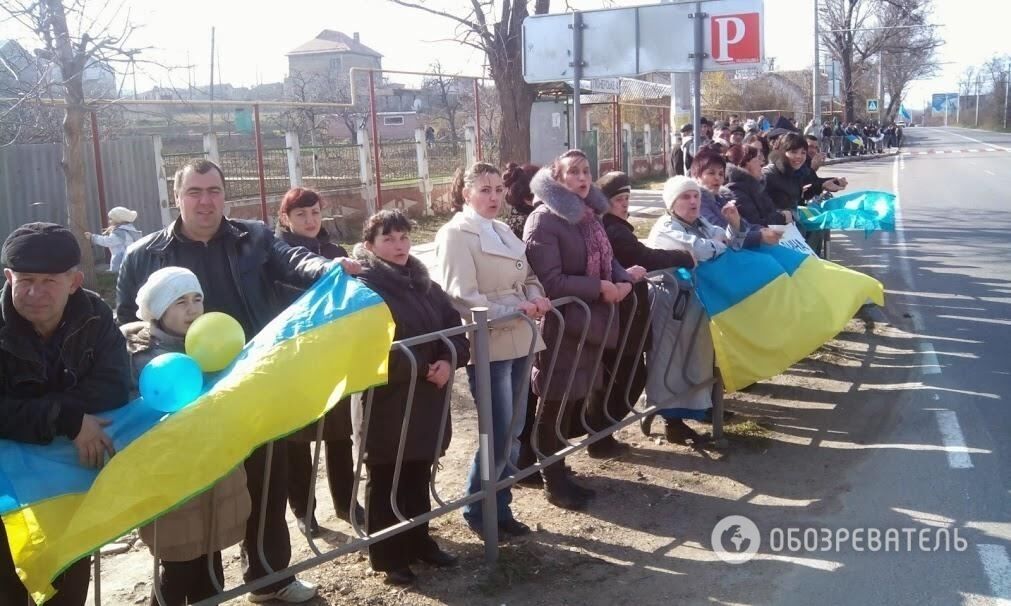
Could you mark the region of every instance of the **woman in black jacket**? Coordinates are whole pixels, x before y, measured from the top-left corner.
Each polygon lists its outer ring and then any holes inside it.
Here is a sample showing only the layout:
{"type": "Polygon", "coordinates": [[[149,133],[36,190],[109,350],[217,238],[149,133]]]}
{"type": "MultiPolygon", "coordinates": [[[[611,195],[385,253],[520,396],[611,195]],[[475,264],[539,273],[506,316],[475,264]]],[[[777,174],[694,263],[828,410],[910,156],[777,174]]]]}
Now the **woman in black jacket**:
{"type": "MultiPolygon", "coordinates": [[[[632,297],[625,298],[619,305],[620,326],[628,332],[625,348],[619,360],[616,350],[604,350],[605,386],[614,378],[612,390],[603,406],[596,409],[604,411],[615,421],[623,419],[642,395],[646,382],[645,352],[649,350],[651,343],[649,327],[650,312],[649,289],[645,280],[632,285],[636,301],[634,313],[632,309],[632,297]],[[646,340],[640,351],[644,330],[646,340]]],[[[645,245],[636,237],[633,226],[628,222],[631,185],[627,175],[621,172],[610,172],[600,178],[597,184],[610,201],[609,211],[601,217],[617,261],[624,267],[640,266],[649,271],[683,267],[692,269],[696,264],[694,256],[687,251],[654,249],[645,245]]],[[[598,418],[591,420],[604,426],[610,423],[606,416],[598,413],[598,418]]],[[[679,428],[677,423],[668,423],[669,434],[672,438],[679,428]]],[[[604,427],[593,427],[598,430],[604,427]]]]}
{"type": "Polygon", "coordinates": [[[792,212],[777,209],[772,199],[765,190],[760,152],[754,147],[733,146],[726,154],[728,160],[726,188],[730,191],[740,214],[749,224],[762,226],[783,225],[792,222],[792,212]]]}
{"type": "MultiPolygon", "coordinates": [[[[328,233],[322,227],[321,199],[318,193],[309,189],[293,188],[287,192],[281,202],[278,220],[278,236],[292,247],[303,247],[314,253],[330,259],[344,259],[349,256],[344,248],[330,241],[328,233]]],[[[354,477],[354,463],[352,454],[350,400],[344,398],[321,421],[324,425],[322,437],[326,444],[325,457],[328,483],[336,514],[342,520],[349,521],[354,477]]],[[[310,444],[316,440],[318,423],[314,423],[288,437],[288,501],[302,534],[317,535],[320,529],[313,511],[309,511],[309,494],[313,470],[310,444]]],[[[304,291],[278,282],[276,286],[279,302],[285,307],[294,302],[304,291]]],[[[364,510],[355,502],[358,520],[364,519],[364,510]]]]}
{"type": "MultiPolygon", "coordinates": [[[[449,336],[453,352],[438,338],[410,348],[416,362],[416,375],[406,354],[398,350],[390,351],[387,385],[375,387],[368,426],[364,419],[366,397],[353,407],[352,416],[356,442],[363,446],[368,478],[366,486],[367,530],[370,535],[401,522],[390,505],[402,426],[407,415],[408,396],[413,384],[413,395],[397,492],[397,507],[406,519],[417,517],[431,511],[429,488],[433,465],[449,446],[451,423],[447,410],[445,424],[441,425],[446,393],[455,370],[451,365],[454,350],[457,369],[466,366],[471,355],[466,335],[449,336]]],[[[384,299],[395,323],[395,340],[401,340],[461,326],[463,320],[442,288],[431,279],[424,264],[410,254],[410,220],[399,210],[384,210],[369,218],[363,229],[363,242],[355,248],[355,255],[364,268],[358,279],[384,299]]],[[[370,545],[369,552],[372,568],[386,573],[386,582],[402,586],[412,583],[416,578],[409,565],[417,559],[436,566],[449,566],[456,562],[456,557],[442,550],[430,536],[427,522],[370,545]]]]}
{"type": "Polygon", "coordinates": [[[770,162],[763,170],[766,182],[766,191],[773,201],[777,209],[792,211],[800,204],[803,198],[803,190],[804,180],[802,175],[798,172],[804,165],[807,158],[807,142],[802,134],[791,132],[779,137],[770,155],[770,162]]]}

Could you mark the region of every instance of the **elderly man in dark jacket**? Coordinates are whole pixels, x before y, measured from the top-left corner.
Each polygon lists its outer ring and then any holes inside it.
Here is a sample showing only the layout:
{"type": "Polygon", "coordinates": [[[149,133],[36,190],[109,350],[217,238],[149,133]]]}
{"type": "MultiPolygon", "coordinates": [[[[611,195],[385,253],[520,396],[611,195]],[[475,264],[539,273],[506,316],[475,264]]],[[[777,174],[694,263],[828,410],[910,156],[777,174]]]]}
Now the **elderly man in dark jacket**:
{"type": "MultiPolygon", "coordinates": [[[[78,269],[81,251],[72,233],[64,227],[48,223],[29,223],[13,231],[2,246],[2,261],[6,282],[2,290],[0,311],[0,439],[45,445],[60,437],[72,440],[83,466],[100,467],[115,451],[111,440],[102,428],[108,423],[96,415],[127,403],[131,383],[129,361],[124,340],[113,321],[112,312],[97,294],[82,289],[83,275],[78,269]]],[[[83,606],[88,596],[90,558],[85,558],[72,565],[52,583],[59,593],[47,603],[59,606],[83,606]]],[[[4,527],[0,524],[0,604],[21,606],[32,603],[16,572],[4,527]]]]}
{"type": "MultiPolygon", "coordinates": [[[[117,319],[120,324],[137,320],[136,294],[139,288],[152,272],[167,266],[185,267],[196,274],[204,290],[204,310],[224,312],[237,320],[249,338],[258,333],[277,314],[276,282],[306,288],[326,272],[332,262],[301,247],[293,248],[279,239],[261,222],[224,219],[225,186],[223,173],[217,165],[207,160],[196,160],[187,164],[176,173],[174,187],[180,216],[173,224],[134,243],[127,252],[120,271],[117,287],[117,319]]],[[[286,442],[274,441],[267,499],[261,500],[266,464],[266,447],[260,447],[246,462],[247,484],[253,504],[243,545],[244,581],[249,582],[268,574],[257,548],[260,510],[266,510],[262,549],[271,570],[286,568],[290,561],[291,550],[285,512],[287,477],[286,442]]],[[[288,577],[252,593],[251,602],[264,602],[272,599],[290,603],[306,602],[316,595],[316,586],[288,577]]],[[[348,262],[346,270],[355,271],[358,263],[348,262]]]]}

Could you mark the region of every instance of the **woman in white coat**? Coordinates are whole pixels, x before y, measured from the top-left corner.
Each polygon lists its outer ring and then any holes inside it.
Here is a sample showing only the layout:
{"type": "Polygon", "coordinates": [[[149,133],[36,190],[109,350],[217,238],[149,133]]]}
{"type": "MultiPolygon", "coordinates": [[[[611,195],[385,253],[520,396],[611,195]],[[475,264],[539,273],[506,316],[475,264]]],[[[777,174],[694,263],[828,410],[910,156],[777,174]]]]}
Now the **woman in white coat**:
{"type": "MultiPolygon", "coordinates": [[[[506,199],[500,170],[490,164],[476,163],[467,170],[458,172],[454,188],[454,204],[459,211],[436,235],[437,279],[465,320],[471,319],[471,307],[488,307],[490,321],[518,311],[537,320],[552,307],[526,258],[525,245],[506,224],[495,219],[506,199]]],[[[526,416],[527,394],[526,388],[528,356],[533,342],[537,352],[545,348],[540,336],[524,318],[517,318],[492,325],[490,332],[492,415],[495,466],[504,466],[498,480],[510,475],[509,465],[516,466],[519,450],[519,436],[526,416]]],[[[506,537],[527,534],[530,528],[514,519],[510,507],[512,490],[505,488],[496,494],[499,532],[506,537]]],[[[469,526],[480,534],[482,526],[482,501],[476,501],[464,507],[463,514],[469,526]]],[[[480,491],[480,465],[476,454],[468,478],[467,495],[480,491]]],[[[467,369],[472,393],[476,394],[475,367],[470,364],[467,369]]]]}

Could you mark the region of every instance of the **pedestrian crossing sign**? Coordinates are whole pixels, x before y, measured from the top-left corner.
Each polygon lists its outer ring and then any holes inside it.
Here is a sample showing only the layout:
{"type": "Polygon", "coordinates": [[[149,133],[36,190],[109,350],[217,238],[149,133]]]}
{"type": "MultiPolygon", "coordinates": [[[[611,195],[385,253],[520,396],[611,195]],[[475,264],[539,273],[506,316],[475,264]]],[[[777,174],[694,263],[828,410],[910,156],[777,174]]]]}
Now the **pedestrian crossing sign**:
{"type": "Polygon", "coordinates": [[[867,99],[867,113],[878,113],[878,99],[867,99]]]}

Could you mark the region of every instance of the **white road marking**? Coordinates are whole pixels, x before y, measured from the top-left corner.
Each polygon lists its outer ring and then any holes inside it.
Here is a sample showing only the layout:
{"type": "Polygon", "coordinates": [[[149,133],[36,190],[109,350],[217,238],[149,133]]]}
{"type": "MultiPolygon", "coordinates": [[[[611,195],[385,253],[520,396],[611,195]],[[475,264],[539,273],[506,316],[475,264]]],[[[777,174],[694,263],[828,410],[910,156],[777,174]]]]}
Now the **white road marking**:
{"type": "Polygon", "coordinates": [[[996,144],[986,142],[951,131],[945,130],[944,132],[951,135],[977,143],[1001,150],[1006,151],[1011,151],[1011,148],[1004,147],[996,144]]]}
{"type": "Polygon", "coordinates": [[[942,372],[940,364],[933,346],[931,343],[922,343],[920,346],[920,352],[923,358],[923,363],[922,374],[927,375],[932,375],[941,374],[942,372]]]}
{"type": "Polygon", "coordinates": [[[1000,604],[1011,603],[1011,564],[1006,547],[1002,545],[992,544],[978,544],[977,549],[993,595],[997,600],[993,603],[1000,604]]]}
{"type": "MultiPolygon", "coordinates": [[[[899,269],[906,286],[915,291],[914,283],[904,234],[903,207],[901,200],[899,184],[899,169],[900,163],[905,164],[901,156],[896,156],[894,161],[892,178],[893,192],[896,197],[895,231],[896,245],[898,249],[899,263],[899,269]]],[[[923,334],[924,330],[918,313],[912,313],[912,320],[914,329],[917,334],[923,334]]],[[[883,243],[887,245],[890,241],[890,232],[883,232],[883,243]]]]}
{"type": "Polygon", "coordinates": [[[996,176],[996,174],[989,170],[984,169],[983,172],[992,176],[996,176]]]}
{"type": "Polygon", "coordinates": [[[973,468],[962,431],[955,412],[948,410],[935,410],[937,422],[946,451],[949,466],[953,469],[966,469],[973,468]]]}

